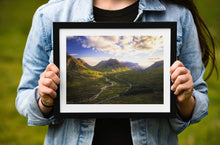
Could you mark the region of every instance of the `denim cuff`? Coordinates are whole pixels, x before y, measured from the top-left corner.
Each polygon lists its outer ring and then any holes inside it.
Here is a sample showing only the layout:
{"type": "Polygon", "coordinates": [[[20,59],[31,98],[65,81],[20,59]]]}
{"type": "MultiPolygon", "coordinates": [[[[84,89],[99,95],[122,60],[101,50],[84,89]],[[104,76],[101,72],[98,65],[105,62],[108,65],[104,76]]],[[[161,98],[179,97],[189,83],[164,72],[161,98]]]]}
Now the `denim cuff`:
{"type": "Polygon", "coordinates": [[[37,87],[31,92],[34,93],[30,96],[28,101],[29,105],[27,105],[28,107],[28,125],[31,126],[40,126],[49,125],[53,120],[54,122],[54,116],[52,116],[48,118],[45,117],[41,111],[38,105],[38,100],[40,97],[40,96],[38,92],[38,87],[37,87]]]}
{"type": "Polygon", "coordinates": [[[208,106],[208,99],[207,95],[196,90],[193,90],[193,96],[195,99],[195,106],[193,111],[192,116],[190,120],[186,121],[183,120],[178,113],[176,118],[169,119],[170,123],[170,124],[175,132],[178,134],[182,132],[186,127],[193,123],[199,122],[199,121],[207,115],[208,115],[208,110],[207,112],[208,106]]]}

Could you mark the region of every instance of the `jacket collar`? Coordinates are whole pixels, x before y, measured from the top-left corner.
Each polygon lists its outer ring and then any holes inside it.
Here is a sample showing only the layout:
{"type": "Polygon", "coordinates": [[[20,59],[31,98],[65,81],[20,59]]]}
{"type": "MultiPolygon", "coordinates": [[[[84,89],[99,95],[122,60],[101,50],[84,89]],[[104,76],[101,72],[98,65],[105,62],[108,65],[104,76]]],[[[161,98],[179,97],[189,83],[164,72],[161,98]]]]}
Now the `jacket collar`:
{"type": "MultiPolygon", "coordinates": [[[[71,1],[73,4],[73,2],[78,6],[74,8],[73,9],[77,10],[74,12],[81,12],[81,14],[79,15],[75,15],[75,20],[82,21],[94,21],[93,14],[93,0],[80,0],[76,1],[68,0],[71,1]],[[83,8],[84,10],[81,9],[83,8]]],[[[139,5],[139,11],[165,11],[166,9],[164,5],[159,1],[161,0],[140,0],[139,5]]]]}
{"type": "Polygon", "coordinates": [[[161,0],[140,0],[139,7],[141,10],[148,11],[165,11],[166,9],[166,7],[159,1],[161,0]]]}

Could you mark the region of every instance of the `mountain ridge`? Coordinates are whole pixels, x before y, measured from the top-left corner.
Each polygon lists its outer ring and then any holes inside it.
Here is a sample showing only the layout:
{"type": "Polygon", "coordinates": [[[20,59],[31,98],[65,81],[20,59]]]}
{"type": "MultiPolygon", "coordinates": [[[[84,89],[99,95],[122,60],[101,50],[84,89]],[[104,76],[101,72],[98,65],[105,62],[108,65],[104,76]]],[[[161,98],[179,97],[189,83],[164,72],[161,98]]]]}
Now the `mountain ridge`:
{"type": "Polygon", "coordinates": [[[163,60],[159,61],[158,61],[154,63],[150,66],[146,68],[145,69],[138,64],[139,63],[127,62],[120,62],[119,60],[110,58],[111,59],[101,61],[96,65],[95,66],[91,66],[84,60],[80,58],[76,58],[67,53],[67,71],[78,70],[91,70],[105,72],[121,71],[125,71],[132,70],[141,71],[150,69],[159,67],[163,65],[163,60]]]}
{"type": "Polygon", "coordinates": [[[157,61],[145,69],[146,70],[159,67],[162,66],[163,66],[164,61],[162,60],[158,61],[157,61]]]}
{"type": "Polygon", "coordinates": [[[67,60],[66,58],[67,64],[67,71],[76,70],[83,69],[87,69],[86,65],[85,67],[84,64],[81,62],[85,62],[85,61],[81,59],[79,60],[76,58],[67,53],[67,60]]]}
{"type": "Polygon", "coordinates": [[[138,63],[128,62],[129,61],[125,62],[121,62],[121,63],[130,69],[139,71],[144,70],[143,66],[142,68],[138,63]]]}
{"type": "Polygon", "coordinates": [[[110,71],[117,70],[115,71],[119,70],[124,71],[122,70],[126,70],[130,69],[128,68],[119,61],[116,59],[111,59],[113,58],[106,60],[105,61],[101,61],[96,65],[93,67],[97,69],[97,70],[104,71],[110,71]]]}

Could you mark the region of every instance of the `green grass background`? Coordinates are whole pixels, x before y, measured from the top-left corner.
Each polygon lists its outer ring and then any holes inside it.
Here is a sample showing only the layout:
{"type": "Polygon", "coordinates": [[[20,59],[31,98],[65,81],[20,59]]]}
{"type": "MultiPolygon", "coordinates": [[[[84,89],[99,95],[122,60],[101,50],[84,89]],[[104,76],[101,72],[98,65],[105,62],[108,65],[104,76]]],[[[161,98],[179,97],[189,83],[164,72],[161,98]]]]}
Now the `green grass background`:
{"type": "MultiPolygon", "coordinates": [[[[39,6],[47,2],[46,0],[0,0],[0,71],[0,134],[0,145],[38,145],[43,144],[44,137],[46,133],[47,127],[31,127],[27,126],[27,121],[16,112],[15,105],[16,91],[22,72],[22,66],[21,66],[23,51],[29,30],[30,30],[32,18],[35,11],[39,6]]],[[[192,125],[179,135],[179,139],[180,145],[217,145],[220,141],[220,91],[220,81],[216,77],[216,73],[208,80],[209,90],[209,96],[210,100],[209,115],[203,119],[200,123],[192,125]]],[[[217,56],[218,66],[220,63],[220,50],[219,46],[220,42],[219,30],[220,22],[220,12],[219,8],[220,4],[220,0],[198,0],[196,3],[201,14],[208,26],[215,39],[217,47],[217,56]]]]}

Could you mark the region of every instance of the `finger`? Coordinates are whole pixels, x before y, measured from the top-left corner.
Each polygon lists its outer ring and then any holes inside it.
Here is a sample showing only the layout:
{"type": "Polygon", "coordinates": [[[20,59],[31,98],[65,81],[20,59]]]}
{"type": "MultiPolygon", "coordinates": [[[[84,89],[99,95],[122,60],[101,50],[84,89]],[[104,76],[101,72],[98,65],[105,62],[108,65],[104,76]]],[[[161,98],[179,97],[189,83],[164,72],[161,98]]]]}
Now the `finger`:
{"type": "Polygon", "coordinates": [[[174,91],[176,90],[177,86],[179,86],[179,85],[184,83],[188,81],[190,79],[185,75],[179,75],[176,79],[172,86],[171,85],[171,90],[174,91]]]}
{"type": "Polygon", "coordinates": [[[177,61],[174,62],[170,68],[170,74],[171,74],[179,67],[184,67],[183,63],[177,60],[177,61]]]}
{"type": "Polygon", "coordinates": [[[184,92],[180,93],[177,97],[177,100],[175,100],[179,103],[184,102],[185,98],[185,93],[184,92]]]}
{"type": "Polygon", "coordinates": [[[45,70],[44,72],[40,74],[40,78],[45,78],[46,72],[45,70]]]}
{"type": "Polygon", "coordinates": [[[40,83],[43,85],[56,91],[58,87],[57,86],[53,80],[48,78],[43,78],[45,79],[41,79],[40,83]]]}
{"type": "Polygon", "coordinates": [[[178,77],[178,76],[183,75],[189,73],[189,70],[187,68],[183,67],[180,67],[176,68],[176,69],[171,75],[171,79],[173,83],[175,82],[178,77]]]}
{"type": "Polygon", "coordinates": [[[56,85],[57,83],[57,86],[60,82],[60,79],[55,72],[51,71],[49,71],[45,73],[45,77],[53,80],[56,85]]]}
{"type": "Polygon", "coordinates": [[[193,88],[193,83],[191,81],[187,81],[186,83],[178,85],[174,93],[176,95],[178,95],[185,91],[186,91],[187,94],[187,91],[190,92],[192,92],[193,88]]]}
{"type": "Polygon", "coordinates": [[[44,97],[45,95],[49,95],[52,99],[56,98],[57,94],[56,91],[55,91],[52,89],[41,84],[40,84],[38,88],[38,91],[41,97],[44,97]]]}
{"type": "Polygon", "coordinates": [[[59,70],[57,66],[53,63],[50,63],[47,67],[45,71],[48,72],[48,71],[52,71],[56,74],[59,75],[59,70]]]}
{"type": "Polygon", "coordinates": [[[192,91],[190,90],[186,91],[184,91],[180,93],[177,97],[177,101],[178,103],[182,103],[187,100],[189,100],[192,95],[192,91]]]}

